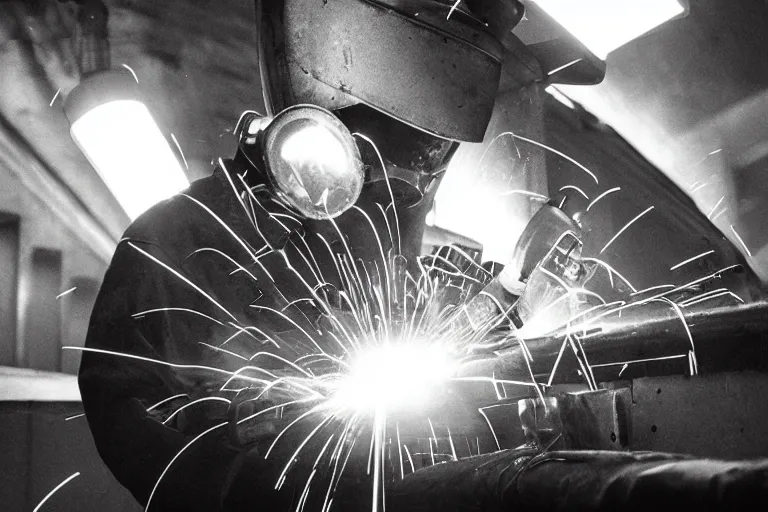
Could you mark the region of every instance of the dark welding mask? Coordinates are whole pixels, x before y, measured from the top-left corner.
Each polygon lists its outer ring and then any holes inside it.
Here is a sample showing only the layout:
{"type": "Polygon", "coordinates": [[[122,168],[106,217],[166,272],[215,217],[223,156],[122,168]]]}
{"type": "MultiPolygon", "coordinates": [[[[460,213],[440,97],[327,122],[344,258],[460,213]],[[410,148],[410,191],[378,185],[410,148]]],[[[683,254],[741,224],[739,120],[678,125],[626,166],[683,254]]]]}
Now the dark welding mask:
{"type": "Polygon", "coordinates": [[[503,51],[502,45],[482,21],[473,16],[463,3],[457,9],[455,0],[335,0],[331,2],[298,0],[259,0],[257,4],[259,56],[263,92],[269,116],[297,104],[314,104],[333,111],[352,105],[363,103],[404,123],[445,139],[473,142],[481,142],[490,118],[499,84],[503,51]]]}
{"type": "Polygon", "coordinates": [[[503,50],[501,43],[463,2],[457,9],[455,0],[343,0],[308,2],[304,0],[259,0],[257,6],[260,70],[267,115],[265,124],[247,135],[240,148],[257,149],[274,193],[308,218],[334,217],[350,207],[362,190],[367,201],[387,204],[393,195],[398,207],[412,208],[431,196],[459,141],[482,142],[498,89],[503,50]],[[310,126],[323,126],[323,135],[328,144],[309,142],[303,145],[300,164],[287,162],[281,145],[300,140],[310,126]],[[323,176],[308,176],[315,171],[324,171],[323,176]],[[323,196],[327,201],[328,213],[324,213],[323,196]],[[335,149],[337,140],[344,149],[335,149]]]}

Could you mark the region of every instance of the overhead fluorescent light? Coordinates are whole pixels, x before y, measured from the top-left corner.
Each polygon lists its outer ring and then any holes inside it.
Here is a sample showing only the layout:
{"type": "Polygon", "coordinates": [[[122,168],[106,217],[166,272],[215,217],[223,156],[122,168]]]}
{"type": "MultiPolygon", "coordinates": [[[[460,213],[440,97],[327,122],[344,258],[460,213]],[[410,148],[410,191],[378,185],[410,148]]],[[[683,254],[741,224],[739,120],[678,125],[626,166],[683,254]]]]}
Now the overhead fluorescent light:
{"type": "Polygon", "coordinates": [[[532,0],[569,32],[578,39],[593,53],[599,58],[604,60],[610,52],[666,22],[685,13],[687,9],[679,0],[532,0]]]}
{"type": "Polygon", "coordinates": [[[71,93],[65,107],[70,120],[72,137],[131,219],[135,219],[152,206],[186,188],[189,182],[178,161],[146,106],[131,93],[132,86],[124,84],[125,76],[120,71],[102,73],[89,78],[71,93]]]}

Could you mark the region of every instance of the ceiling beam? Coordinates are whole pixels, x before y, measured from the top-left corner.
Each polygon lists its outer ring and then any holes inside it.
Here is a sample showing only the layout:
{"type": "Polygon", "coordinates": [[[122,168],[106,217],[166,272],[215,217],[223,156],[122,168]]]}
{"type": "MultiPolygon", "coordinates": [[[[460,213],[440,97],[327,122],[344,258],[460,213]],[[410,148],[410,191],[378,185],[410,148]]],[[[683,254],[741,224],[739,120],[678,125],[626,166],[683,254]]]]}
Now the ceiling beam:
{"type": "Polygon", "coordinates": [[[36,153],[30,144],[0,115],[0,165],[6,168],[33,194],[39,198],[40,202],[47,208],[89,248],[99,257],[106,262],[110,261],[116,247],[117,241],[75,193],[36,153]]]}

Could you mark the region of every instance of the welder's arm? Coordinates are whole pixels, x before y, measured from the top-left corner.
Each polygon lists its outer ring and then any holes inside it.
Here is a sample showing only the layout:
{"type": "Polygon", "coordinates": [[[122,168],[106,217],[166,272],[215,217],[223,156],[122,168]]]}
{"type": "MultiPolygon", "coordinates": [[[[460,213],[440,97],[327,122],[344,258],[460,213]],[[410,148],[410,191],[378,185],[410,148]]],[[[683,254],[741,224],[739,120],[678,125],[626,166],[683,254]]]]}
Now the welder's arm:
{"type": "MultiPolygon", "coordinates": [[[[184,432],[170,424],[166,426],[146,410],[153,404],[178,394],[193,395],[193,380],[181,370],[174,370],[165,365],[109,354],[84,352],[79,379],[85,412],[99,453],[114,475],[142,504],[146,503],[158,480],[170,461],[201,431],[215,424],[214,420],[184,432]]],[[[86,348],[105,350],[162,361],[190,358],[191,349],[181,342],[196,344],[196,340],[173,339],[175,318],[165,313],[148,314],[138,322],[131,314],[156,308],[187,305],[186,285],[157,264],[124,242],[119,246],[107,273],[93,311],[86,342],[86,348]]],[[[227,441],[225,426],[205,436],[186,450],[163,477],[150,506],[158,510],[211,511],[219,510],[222,492],[231,464],[238,452],[227,441]]],[[[160,260],[165,260],[161,251],[148,244],[136,244],[160,260]]]]}

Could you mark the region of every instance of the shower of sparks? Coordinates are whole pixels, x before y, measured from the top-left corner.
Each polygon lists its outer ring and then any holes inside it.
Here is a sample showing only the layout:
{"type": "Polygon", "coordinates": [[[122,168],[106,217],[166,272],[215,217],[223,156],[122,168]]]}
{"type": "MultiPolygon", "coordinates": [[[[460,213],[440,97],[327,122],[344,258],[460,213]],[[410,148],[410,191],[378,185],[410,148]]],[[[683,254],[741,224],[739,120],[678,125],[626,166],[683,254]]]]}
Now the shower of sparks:
{"type": "Polygon", "coordinates": [[[691,190],[691,193],[695,193],[707,186],[709,186],[711,182],[703,182],[691,190]]]}
{"type": "Polygon", "coordinates": [[[455,0],[457,1],[453,4],[448,13],[446,19],[449,19],[450,17],[460,4],[462,0],[455,0]]]}
{"type": "Polygon", "coordinates": [[[597,176],[583,165],[574,159],[555,149],[542,143],[533,140],[513,133],[514,132],[504,132],[498,136],[507,135],[511,136],[516,139],[529,143],[551,152],[572,163],[585,172],[594,180],[595,184],[600,184],[597,176]]]}
{"type": "Polygon", "coordinates": [[[124,63],[120,65],[130,72],[134,79],[137,84],[139,83],[139,81],[137,75],[133,69],[128,65],[124,63]]]}
{"type": "MultiPolygon", "coordinates": [[[[592,365],[593,368],[603,367],[622,366],[627,366],[631,364],[635,364],[674,359],[684,358],[688,357],[688,354],[681,354],[677,355],[665,356],[653,358],[638,359],[629,361],[614,362],[597,364],[592,365]]],[[[624,369],[622,369],[623,374],[624,369]]]]}
{"type": "Polygon", "coordinates": [[[707,301],[722,297],[729,296],[743,305],[745,301],[740,297],[729,290],[725,289],[720,289],[712,292],[704,293],[680,303],[680,307],[687,307],[707,301]]]}
{"type": "MultiPolygon", "coordinates": [[[[518,140],[537,146],[558,156],[573,164],[586,173],[593,179],[597,185],[599,182],[597,176],[591,171],[579,162],[565,154],[555,149],[540,142],[518,135],[513,132],[508,131],[500,133],[494,137],[485,149],[477,165],[480,170],[485,158],[493,146],[504,137],[511,137],[513,141],[518,140]]],[[[516,143],[515,146],[518,158],[522,158],[516,143]]]]}
{"type": "Polygon", "coordinates": [[[585,320],[577,329],[585,329],[600,320],[610,315],[614,315],[630,308],[637,308],[679,292],[690,289],[695,286],[707,282],[720,276],[724,273],[740,268],[741,264],[735,264],[723,268],[713,273],[701,277],[684,284],[678,286],[670,285],[660,285],[636,292],[630,295],[639,295],[652,290],[664,289],[666,290],[634,302],[632,302],[617,306],[595,316],[585,320]]]}
{"type": "Polygon", "coordinates": [[[710,211],[708,215],[707,216],[708,219],[712,219],[711,218],[713,214],[724,200],[726,196],[722,196],[710,211]]]}
{"type": "MultiPolygon", "coordinates": [[[[588,361],[582,346],[578,338],[572,333],[567,334],[563,343],[563,346],[568,345],[570,346],[578,363],[581,370],[581,374],[585,379],[590,390],[591,391],[597,391],[597,383],[594,376],[592,368],[588,361]]],[[[553,371],[549,378],[553,378],[555,368],[553,371]]],[[[543,399],[541,403],[545,403],[543,399]]]]}
{"type": "Polygon", "coordinates": [[[548,386],[551,386],[555,376],[556,372],[566,348],[567,344],[567,338],[562,344],[552,368],[547,383],[548,386]]]}
{"type": "Polygon", "coordinates": [[[583,59],[579,58],[558,67],[552,70],[547,73],[548,76],[551,76],[557,73],[574,65],[583,60],[583,59]]]}
{"type": "Polygon", "coordinates": [[[160,483],[167,472],[173,464],[189,447],[202,438],[212,432],[228,425],[229,423],[225,422],[216,425],[206,430],[194,438],[181,449],[171,460],[159,477],[149,495],[144,511],[149,512],[151,503],[154,496],[160,483]]]}
{"type": "Polygon", "coordinates": [[[606,244],[601,250],[600,253],[601,255],[621,234],[633,224],[642,217],[654,209],[654,206],[651,206],[639,214],[631,220],[614,235],[606,244]]]}
{"type": "Polygon", "coordinates": [[[210,316],[193,309],[185,308],[156,308],[154,309],[146,310],[135,313],[131,315],[134,318],[142,318],[148,314],[157,313],[162,313],[172,311],[178,311],[185,312],[196,315],[200,316],[218,324],[223,326],[224,324],[218,320],[210,316]]]}
{"type": "Polygon", "coordinates": [[[497,449],[501,449],[498,439],[492,424],[490,420],[486,414],[485,411],[486,408],[481,408],[478,410],[485,420],[492,434],[494,441],[496,445],[497,449]]]}
{"type": "Polygon", "coordinates": [[[576,186],[572,185],[565,185],[558,190],[562,192],[562,191],[570,189],[578,192],[587,200],[589,200],[589,198],[585,192],[580,188],[576,186]]]}
{"type": "Polygon", "coordinates": [[[612,193],[620,191],[622,189],[619,187],[615,187],[608,190],[607,190],[599,195],[593,200],[590,202],[586,209],[586,211],[588,211],[599,201],[606,196],[612,193]]]}
{"type": "Polygon", "coordinates": [[[524,195],[543,202],[546,202],[550,199],[547,196],[533,192],[519,189],[514,189],[516,190],[511,190],[500,193],[499,195],[505,196],[508,195],[524,195]]]}
{"type": "MultiPolygon", "coordinates": [[[[279,256],[304,290],[304,296],[290,298],[279,292],[289,306],[277,308],[249,304],[263,313],[291,323],[297,335],[287,346],[282,339],[242,323],[235,314],[182,273],[144,249],[138,241],[122,240],[126,245],[196,292],[211,311],[200,311],[175,305],[132,313],[136,319],[156,313],[194,315],[227,332],[225,341],[213,344],[200,342],[203,346],[245,361],[239,370],[231,371],[211,366],[178,364],[146,357],[87,347],[64,347],[167,366],[179,370],[204,370],[225,381],[218,391],[222,393],[249,388],[275,405],[238,421],[255,421],[266,412],[282,413],[300,410],[275,436],[265,456],[278,458],[283,467],[274,484],[279,490],[299,460],[317,457],[301,500],[309,499],[310,487],[327,486],[323,508],[327,510],[353,448],[369,444],[357,439],[370,435],[371,451],[372,510],[378,510],[385,502],[384,490],[389,466],[385,454],[391,447],[386,432],[397,428],[398,440],[411,462],[408,439],[414,439],[401,420],[430,422],[429,416],[421,419],[422,409],[450,386],[488,383],[492,387],[508,384],[534,387],[543,399],[541,387],[534,381],[527,356],[531,382],[467,376],[459,371],[475,345],[509,318],[504,313],[472,324],[462,303],[443,303],[449,280],[478,287],[483,284],[476,276],[464,273],[447,260],[419,261],[415,276],[399,262],[400,237],[395,208],[381,207],[381,213],[395,215],[395,225],[387,229],[392,249],[386,250],[373,222],[363,209],[354,209],[369,223],[378,245],[378,258],[367,265],[356,259],[336,225],[344,249],[337,255],[323,238],[335,266],[321,269],[305,241],[292,244],[300,258],[270,246],[265,252],[254,250],[205,205],[189,195],[181,194],[222,226],[224,236],[233,238],[255,265],[266,255],[279,256]],[[254,338],[256,347],[269,342],[277,353],[257,352],[250,357],[222,348],[235,336],[254,338]],[[330,325],[319,329],[305,324],[296,306],[302,304],[315,308],[330,325]],[[338,304],[324,293],[329,284],[322,275],[336,271],[338,304]],[[301,426],[312,427],[311,433],[299,441],[286,439],[301,426]],[[260,364],[265,358],[281,362],[279,372],[260,364]],[[322,468],[329,468],[330,480],[323,476],[322,468]],[[294,452],[287,458],[286,447],[294,452]]],[[[182,410],[216,402],[230,403],[230,399],[214,395],[195,399],[176,394],[151,407],[169,404],[158,412],[166,423],[182,410]],[[184,402],[179,408],[172,402],[177,398],[184,402]]],[[[242,208],[259,234],[258,207],[268,214],[269,222],[280,223],[252,194],[239,195],[237,185],[223,168],[242,208]]],[[[156,482],[147,506],[149,510],[162,479],[190,446],[225,426],[222,422],[199,434],[171,459],[156,482]]],[[[448,437],[451,454],[440,453],[435,424],[431,426],[430,454],[436,462],[456,457],[455,433],[448,437]]],[[[232,257],[211,248],[195,250],[225,258],[244,279],[258,279],[232,257]]],[[[437,410],[431,421],[444,421],[437,410]]],[[[488,273],[476,262],[474,272],[488,273]]],[[[517,341],[530,354],[522,338],[517,341]]],[[[468,292],[458,285],[462,296],[468,292]]]]}
{"type": "Polygon", "coordinates": [[[722,215],[727,211],[730,209],[727,207],[725,207],[716,214],[711,220],[714,222],[722,215]]]}
{"type": "Polygon", "coordinates": [[[183,393],[181,394],[177,394],[164,399],[151,406],[147,408],[147,413],[167,403],[177,399],[182,398],[188,397],[188,395],[183,393]]]}
{"type": "Polygon", "coordinates": [[[667,298],[662,298],[660,300],[670,305],[673,309],[680,320],[684,328],[692,349],[689,351],[690,371],[690,375],[698,375],[698,367],[693,336],[687,323],[683,312],[677,304],[667,298]]]}
{"type": "Polygon", "coordinates": [[[188,169],[189,169],[188,163],[183,152],[181,147],[177,139],[173,133],[170,133],[171,137],[177,148],[187,170],[188,169]]]}
{"type": "Polygon", "coordinates": [[[733,233],[746,253],[747,253],[749,257],[753,257],[751,252],[740,235],[739,234],[735,229],[733,225],[730,225],[730,228],[733,233]]]}
{"type": "MultiPolygon", "coordinates": [[[[63,346],[62,349],[67,350],[82,351],[96,353],[118,357],[132,359],[149,363],[158,364],[182,370],[205,370],[213,373],[224,374],[232,376],[233,372],[218,368],[202,365],[193,365],[170,363],[162,360],[149,358],[121,352],[84,347],[72,346],[63,346]]],[[[241,375],[239,378],[243,380],[255,380],[241,375]]]]}
{"type": "Polygon", "coordinates": [[[387,168],[376,144],[368,137],[360,133],[355,132],[352,136],[358,136],[367,142],[372,146],[376,153],[384,175],[391,201],[390,203],[394,216],[395,225],[398,232],[397,240],[398,246],[398,254],[402,254],[401,237],[399,231],[399,220],[397,212],[397,208],[395,203],[394,196],[388,174],[387,168]]]}
{"type": "Polygon", "coordinates": [[[59,88],[56,92],[49,104],[49,107],[53,106],[54,103],[60,94],[61,92],[61,88],[59,88]]]}
{"type": "Polygon", "coordinates": [[[73,292],[78,288],[76,286],[62,292],[55,297],[57,299],[59,299],[73,292]]]}
{"type": "Polygon", "coordinates": [[[612,283],[612,276],[615,275],[625,284],[628,286],[633,293],[637,292],[636,288],[633,285],[630,281],[609,264],[602,260],[595,258],[586,257],[582,257],[582,261],[588,261],[594,262],[604,267],[609,272],[609,276],[612,283]]]}
{"type": "Polygon", "coordinates": [[[48,493],[38,504],[33,510],[33,512],[38,512],[43,506],[57,491],[63,487],[72,480],[80,475],[80,472],[77,472],[68,477],[48,493]]]}
{"type": "Polygon", "coordinates": [[[664,289],[675,288],[675,285],[669,284],[664,284],[660,285],[657,285],[653,286],[637,291],[634,292],[630,294],[632,296],[641,295],[650,291],[654,291],[664,289]]]}
{"type": "MultiPolygon", "coordinates": [[[[179,393],[146,408],[166,424],[183,410],[220,402],[229,405],[233,402],[219,394],[248,390],[269,406],[236,421],[239,426],[279,416],[281,422],[264,455],[277,460],[282,466],[273,483],[279,491],[292,471],[308,470],[299,501],[299,510],[313,498],[312,490],[319,488],[323,512],[330,511],[336,490],[351,458],[368,462],[370,508],[375,512],[386,505],[386,482],[407,475],[406,459],[412,472],[418,469],[412,459],[418,455],[433,462],[458,459],[454,438],[462,446],[460,435],[477,436],[477,455],[480,451],[479,432],[451,434],[448,411],[427,409],[453,387],[480,383],[502,400],[507,398],[506,385],[533,387],[541,402],[568,347],[572,350],[590,389],[598,389],[593,368],[620,365],[623,371],[632,363],[688,356],[692,373],[697,372],[693,340],[681,308],[696,302],[676,304],[665,296],[691,287],[729,270],[731,266],[681,286],[663,285],[638,291],[628,280],[602,260],[586,258],[607,268],[612,284],[614,275],[632,291],[631,296],[662,289],[660,293],[628,303],[624,300],[608,302],[591,290],[569,286],[563,279],[542,267],[542,274],[566,292],[541,306],[537,316],[572,298],[584,307],[571,314],[558,356],[546,384],[537,382],[532,365],[533,357],[525,339],[512,323],[509,309],[481,288],[491,276],[475,261],[471,271],[463,271],[446,257],[418,259],[412,269],[403,264],[399,221],[393,193],[387,178],[391,204],[378,206],[388,229],[379,234],[371,215],[359,207],[349,211],[361,215],[361,226],[370,225],[378,251],[375,261],[363,262],[356,258],[335,220],[330,220],[340,239],[330,241],[318,234],[303,234],[291,241],[294,252],[274,247],[263,234],[265,221],[280,232],[297,235],[288,228],[295,219],[289,212],[274,214],[240,176],[231,175],[220,160],[220,165],[243,212],[265,245],[257,251],[202,202],[187,194],[180,195],[211,217],[244,253],[247,264],[214,248],[201,248],[192,253],[221,258],[230,265],[231,274],[256,282],[260,280],[248,268],[259,267],[285,304],[274,308],[251,303],[245,308],[290,324],[295,334],[289,341],[247,324],[184,274],[142,248],[143,244],[127,239],[120,241],[196,292],[211,311],[204,312],[174,304],[131,314],[136,319],[152,314],[195,315],[223,333],[219,342],[197,342],[206,348],[235,358],[242,366],[234,371],[212,366],[182,364],[95,348],[64,347],[174,368],[206,372],[222,384],[212,396],[192,397],[179,393]],[[685,327],[692,348],[687,355],[590,365],[581,341],[601,329],[597,321],[631,307],[638,307],[659,299],[671,305],[685,327]],[[530,380],[499,379],[494,373],[465,375],[462,371],[477,352],[496,355],[496,347],[519,346],[530,380]],[[280,290],[262,261],[266,257],[278,258],[302,290],[297,298],[280,290]],[[488,317],[474,317],[467,303],[472,296],[494,301],[496,313],[488,317]],[[246,355],[224,347],[235,338],[252,341],[256,350],[246,355]],[[322,254],[314,254],[306,237],[318,236],[322,254]],[[313,308],[325,323],[315,323],[301,309],[313,308]],[[330,256],[331,265],[320,268],[321,256],[330,256]],[[411,451],[415,437],[422,449],[411,451]],[[300,427],[310,432],[297,440],[300,427]],[[504,330],[501,341],[490,336],[504,330]],[[421,430],[409,431],[417,422],[421,430]]],[[[166,465],[148,497],[147,511],[163,478],[190,447],[208,435],[226,428],[229,423],[219,423],[196,435],[166,465]]],[[[512,137],[541,147],[571,161],[597,181],[597,176],[573,159],[545,145],[507,132],[512,137]]],[[[501,449],[495,428],[485,411],[493,405],[471,410],[483,417],[497,448],[501,449]]],[[[631,225],[653,209],[653,205],[625,225],[603,248],[603,252],[631,225]]],[[[374,147],[386,176],[387,169],[372,139],[355,133],[374,147]]],[[[617,187],[606,191],[590,202],[587,210],[608,194],[621,190],[617,187]]],[[[545,200],[546,196],[516,189],[506,194],[518,193],[545,200]]],[[[589,200],[584,190],[570,184],[560,189],[574,189],[589,200]]],[[[695,297],[704,300],[720,296],[720,291],[695,297]]]]}
{"type": "Polygon", "coordinates": [[[687,264],[714,253],[714,250],[710,250],[685,260],[671,267],[669,271],[673,271],[687,264]]]}

